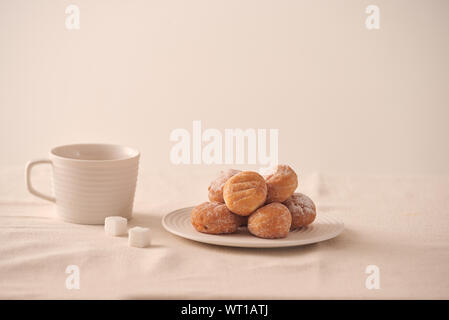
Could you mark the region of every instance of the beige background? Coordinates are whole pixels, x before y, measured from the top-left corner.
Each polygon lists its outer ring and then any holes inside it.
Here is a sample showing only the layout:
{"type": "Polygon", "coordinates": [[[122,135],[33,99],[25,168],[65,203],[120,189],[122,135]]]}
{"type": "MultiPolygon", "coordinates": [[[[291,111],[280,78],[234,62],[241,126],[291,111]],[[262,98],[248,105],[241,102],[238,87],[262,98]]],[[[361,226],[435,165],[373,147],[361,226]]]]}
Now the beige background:
{"type": "MultiPolygon", "coordinates": [[[[70,1],[0,1],[0,298],[256,298],[449,298],[449,150],[448,146],[449,92],[449,1],[315,1],[208,0],[200,1],[73,1],[81,8],[81,30],[65,30],[65,9],[70,1]],[[344,221],[345,231],[334,239],[314,245],[282,249],[257,250],[211,246],[182,239],[163,230],[160,218],[169,211],[206,201],[208,184],[220,166],[175,166],[169,163],[170,133],[174,128],[191,128],[192,120],[201,120],[205,128],[279,128],[280,160],[293,166],[300,175],[299,189],[316,201],[318,213],[331,215],[344,221]],[[30,195],[25,188],[22,168],[28,159],[45,156],[51,146],[79,142],[110,142],[134,146],[143,151],[132,224],[148,227],[153,231],[153,245],[145,249],[128,248],[126,238],[107,238],[101,226],[72,225],[55,218],[54,205],[30,195]],[[371,32],[365,28],[365,8],[372,3],[381,8],[381,30],[371,32]],[[81,290],[65,290],[66,266],[76,264],[81,269],[81,290]],[[367,290],[365,268],[373,263],[381,269],[381,290],[367,290]]],[[[49,184],[48,165],[34,171],[33,180],[40,191],[49,184]]]]}
{"type": "Polygon", "coordinates": [[[192,120],[202,120],[204,128],[280,128],[280,161],[290,163],[301,172],[358,173],[414,173],[449,174],[449,150],[447,140],[449,133],[449,34],[449,1],[250,1],[246,0],[216,1],[10,1],[0,0],[0,165],[22,165],[31,158],[44,156],[51,146],[77,142],[111,142],[134,146],[142,150],[142,169],[153,167],[162,170],[184,170],[190,167],[174,167],[169,161],[169,132],[181,127],[191,130],[192,120]],[[65,7],[71,3],[77,4],[81,11],[81,30],[72,32],[65,28],[65,7]],[[381,28],[377,32],[365,29],[365,8],[371,4],[379,5],[381,12],[381,28]]]}

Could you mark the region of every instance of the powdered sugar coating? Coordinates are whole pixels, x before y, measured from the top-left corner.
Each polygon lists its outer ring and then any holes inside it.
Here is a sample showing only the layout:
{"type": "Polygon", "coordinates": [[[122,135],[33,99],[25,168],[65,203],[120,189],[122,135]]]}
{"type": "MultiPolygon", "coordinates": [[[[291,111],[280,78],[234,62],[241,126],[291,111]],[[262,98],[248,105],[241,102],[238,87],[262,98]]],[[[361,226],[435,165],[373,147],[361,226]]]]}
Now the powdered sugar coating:
{"type": "Polygon", "coordinates": [[[266,181],[268,190],[267,199],[267,203],[276,202],[282,202],[286,200],[293,194],[296,189],[298,185],[298,178],[296,174],[292,168],[287,165],[277,165],[275,172],[269,175],[265,176],[266,181]]]}
{"type": "Polygon", "coordinates": [[[223,188],[226,182],[233,176],[241,172],[240,170],[230,169],[225,171],[221,171],[219,176],[214,180],[213,180],[208,188],[209,194],[208,196],[210,201],[224,203],[223,194],[223,188]]]}
{"type": "Polygon", "coordinates": [[[191,223],[197,231],[210,234],[222,234],[235,232],[240,225],[245,222],[238,216],[229,211],[227,207],[223,204],[214,202],[205,202],[192,209],[191,216],[191,223]]]}
{"type": "Polygon", "coordinates": [[[287,207],[280,203],[274,202],[276,203],[271,203],[260,208],[248,217],[248,230],[254,235],[261,238],[273,239],[276,238],[283,238],[288,235],[291,225],[292,217],[287,207]]]}
{"type": "Polygon", "coordinates": [[[316,207],[313,201],[307,196],[301,193],[295,193],[290,197],[283,203],[289,210],[292,216],[291,230],[301,227],[306,226],[310,224],[315,220],[316,216],[316,207]]]}

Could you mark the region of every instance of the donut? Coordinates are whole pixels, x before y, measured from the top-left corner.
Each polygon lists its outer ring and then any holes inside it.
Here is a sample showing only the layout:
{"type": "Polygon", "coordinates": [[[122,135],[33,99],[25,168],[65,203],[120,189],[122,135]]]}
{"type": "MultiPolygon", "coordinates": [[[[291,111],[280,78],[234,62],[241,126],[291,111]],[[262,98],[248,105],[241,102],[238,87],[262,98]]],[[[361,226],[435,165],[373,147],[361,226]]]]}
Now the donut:
{"type": "Polygon", "coordinates": [[[306,226],[310,224],[315,220],[316,214],[316,207],[313,201],[307,196],[301,193],[295,193],[283,203],[290,211],[292,218],[291,230],[301,227],[306,226]]]}
{"type": "Polygon", "coordinates": [[[298,178],[296,174],[290,166],[286,165],[279,165],[273,169],[273,173],[266,176],[265,177],[268,192],[267,193],[267,203],[276,202],[282,202],[286,200],[293,194],[296,189],[298,185],[298,178]]]}
{"type": "Polygon", "coordinates": [[[248,217],[248,229],[250,233],[258,237],[270,239],[279,238],[283,238],[287,236],[291,226],[292,216],[287,207],[281,203],[275,202],[266,205],[260,208],[248,217]]]}
{"type": "Polygon", "coordinates": [[[232,176],[225,184],[223,191],[223,196],[225,203],[229,210],[236,214],[243,216],[248,216],[258,208],[265,203],[267,194],[267,186],[263,177],[256,172],[250,171],[244,171],[232,176]]]}
{"type": "Polygon", "coordinates": [[[224,204],[215,202],[205,202],[192,209],[190,217],[191,223],[196,230],[203,233],[212,234],[223,234],[235,232],[243,222],[240,216],[238,216],[229,211],[227,207],[224,204]]]}
{"type": "Polygon", "coordinates": [[[213,181],[211,183],[208,189],[209,192],[208,197],[211,202],[215,202],[224,203],[223,194],[223,188],[228,179],[242,171],[238,170],[230,169],[225,171],[221,171],[219,176],[213,181]]]}

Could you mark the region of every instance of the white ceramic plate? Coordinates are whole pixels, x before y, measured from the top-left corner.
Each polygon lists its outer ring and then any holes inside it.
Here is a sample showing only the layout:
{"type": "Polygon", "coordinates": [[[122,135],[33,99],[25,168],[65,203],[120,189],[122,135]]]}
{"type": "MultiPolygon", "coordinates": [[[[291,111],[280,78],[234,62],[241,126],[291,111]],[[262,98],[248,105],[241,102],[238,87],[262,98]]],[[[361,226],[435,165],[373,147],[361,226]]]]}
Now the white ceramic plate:
{"type": "Polygon", "coordinates": [[[177,210],[165,215],[162,220],[163,227],[168,231],[174,234],[184,238],[200,242],[217,245],[238,247],[265,248],[286,247],[304,245],[324,241],[335,237],[341,233],[344,228],[344,223],[335,218],[321,214],[318,214],[316,220],[309,226],[290,232],[287,238],[279,239],[266,239],[258,238],[248,233],[247,228],[240,228],[237,233],[222,235],[213,235],[201,233],[195,230],[190,221],[190,214],[192,207],[177,210]]]}

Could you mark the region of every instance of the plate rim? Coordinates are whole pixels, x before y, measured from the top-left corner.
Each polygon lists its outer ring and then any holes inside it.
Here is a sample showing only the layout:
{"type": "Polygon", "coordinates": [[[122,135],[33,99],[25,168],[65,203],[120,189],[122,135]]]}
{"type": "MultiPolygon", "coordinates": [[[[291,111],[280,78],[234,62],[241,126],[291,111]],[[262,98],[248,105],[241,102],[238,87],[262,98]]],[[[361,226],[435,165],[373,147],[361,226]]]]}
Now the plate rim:
{"type": "Polygon", "coordinates": [[[223,236],[217,235],[199,233],[198,236],[216,236],[218,240],[208,239],[199,239],[196,237],[178,231],[168,225],[166,220],[169,216],[192,210],[195,206],[190,206],[177,209],[167,213],[162,218],[162,225],[165,230],[170,233],[182,238],[197,242],[220,246],[230,247],[251,248],[276,248],[301,246],[326,241],[334,238],[341,234],[345,230],[345,225],[343,221],[337,218],[329,216],[325,214],[320,214],[320,215],[333,220],[341,226],[337,230],[318,237],[314,240],[298,243],[298,240],[285,240],[280,242],[276,239],[269,239],[255,238],[268,241],[264,243],[255,243],[253,244],[245,242],[241,243],[235,242],[223,241],[223,236]]]}

